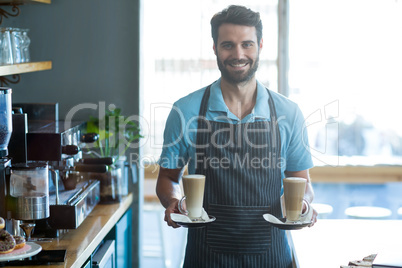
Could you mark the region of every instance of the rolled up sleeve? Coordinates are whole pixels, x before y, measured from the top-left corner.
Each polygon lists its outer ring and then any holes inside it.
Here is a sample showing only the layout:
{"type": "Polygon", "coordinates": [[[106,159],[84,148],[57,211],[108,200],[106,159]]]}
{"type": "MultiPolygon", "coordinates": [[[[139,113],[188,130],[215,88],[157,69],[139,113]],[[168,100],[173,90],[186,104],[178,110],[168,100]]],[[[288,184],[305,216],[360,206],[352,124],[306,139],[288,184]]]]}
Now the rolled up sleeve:
{"type": "Polygon", "coordinates": [[[300,110],[298,106],[297,108],[292,127],[293,128],[291,134],[289,144],[287,149],[286,162],[286,171],[299,171],[309,169],[313,167],[313,162],[311,156],[307,130],[302,112],[300,110]]]}
{"type": "Polygon", "coordinates": [[[158,163],[161,167],[171,169],[183,168],[187,164],[189,157],[186,142],[185,144],[184,134],[185,120],[182,111],[175,105],[174,105],[167,119],[163,137],[164,137],[163,147],[161,155],[158,161],[158,163]]]}

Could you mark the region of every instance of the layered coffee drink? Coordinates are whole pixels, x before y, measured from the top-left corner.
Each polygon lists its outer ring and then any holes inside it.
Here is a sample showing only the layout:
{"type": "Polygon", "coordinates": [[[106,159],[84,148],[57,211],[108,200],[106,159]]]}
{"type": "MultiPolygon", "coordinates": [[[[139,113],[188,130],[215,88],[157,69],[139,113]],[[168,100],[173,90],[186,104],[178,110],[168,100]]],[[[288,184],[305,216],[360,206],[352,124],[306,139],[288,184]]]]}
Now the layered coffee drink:
{"type": "Polygon", "coordinates": [[[191,219],[196,219],[201,217],[202,215],[203,202],[205,183],[205,175],[194,174],[192,175],[184,175],[182,179],[183,179],[183,187],[185,196],[186,204],[186,208],[188,212],[188,217],[191,219]]]}
{"type": "Polygon", "coordinates": [[[296,222],[300,220],[301,216],[306,185],[307,180],[303,178],[293,177],[283,179],[284,194],[286,217],[287,221],[296,222]]]}

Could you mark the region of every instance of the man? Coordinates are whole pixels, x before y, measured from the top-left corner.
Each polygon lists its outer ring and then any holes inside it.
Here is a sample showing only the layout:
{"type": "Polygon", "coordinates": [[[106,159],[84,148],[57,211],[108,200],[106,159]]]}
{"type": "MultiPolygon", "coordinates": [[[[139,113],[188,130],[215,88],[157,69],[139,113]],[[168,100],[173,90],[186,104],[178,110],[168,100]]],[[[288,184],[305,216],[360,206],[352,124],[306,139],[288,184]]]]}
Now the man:
{"type": "MultiPolygon", "coordinates": [[[[160,168],[156,190],[159,198],[165,209],[165,221],[174,228],[179,227],[171,220],[170,213],[179,213],[178,202],[182,196],[179,183],[186,164],[190,174],[206,174],[204,208],[207,213],[216,217],[216,221],[203,228],[189,229],[184,267],[268,267],[279,268],[292,266],[291,254],[284,231],[271,227],[261,216],[267,212],[278,217],[282,216],[280,199],[282,187],[282,178],[287,177],[304,177],[308,182],[305,193],[305,198],[309,203],[314,198],[308,171],[313,166],[309,151],[303,117],[297,105],[286,98],[265,88],[254,76],[258,66],[260,52],[263,46],[262,33],[262,25],[259,14],[241,6],[231,6],[212,17],[211,21],[213,42],[213,48],[221,74],[221,78],[209,86],[192,93],[176,102],[168,118],[164,134],[164,148],[159,162],[160,168]]],[[[313,225],[316,220],[317,212],[313,212],[313,225]]]]}

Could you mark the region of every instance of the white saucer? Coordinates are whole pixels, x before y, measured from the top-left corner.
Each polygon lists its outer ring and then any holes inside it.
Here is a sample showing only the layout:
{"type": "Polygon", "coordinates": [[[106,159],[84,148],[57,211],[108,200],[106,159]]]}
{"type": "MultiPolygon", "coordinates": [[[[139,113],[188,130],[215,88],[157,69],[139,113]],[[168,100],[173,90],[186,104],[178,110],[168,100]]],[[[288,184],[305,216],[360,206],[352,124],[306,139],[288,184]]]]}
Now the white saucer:
{"type": "Polygon", "coordinates": [[[33,242],[26,242],[25,246],[23,248],[15,250],[9,253],[5,254],[0,254],[0,262],[22,259],[33,256],[37,254],[42,250],[41,246],[33,242]]]}
{"type": "Polygon", "coordinates": [[[202,215],[200,220],[194,221],[193,221],[187,216],[182,214],[174,213],[171,214],[171,219],[179,225],[183,227],[190,228],[198,228],[203,227],[215,221],[216,219],[214,216],[208,215],[204,209],[203,210],[202,215]]]}
{"type": "Polygon", "coordinates": [[[311,220],[305,221],[293,223],[294,222],[288,222],[287,223],[286,218],[279,218],[279,219],[274,216],[270,214],[264,214],[263,216],[266,221],[270,224],[277,228],[285,230],[296,230],[301,229],[308,226],[312,223],[311,220]]]}

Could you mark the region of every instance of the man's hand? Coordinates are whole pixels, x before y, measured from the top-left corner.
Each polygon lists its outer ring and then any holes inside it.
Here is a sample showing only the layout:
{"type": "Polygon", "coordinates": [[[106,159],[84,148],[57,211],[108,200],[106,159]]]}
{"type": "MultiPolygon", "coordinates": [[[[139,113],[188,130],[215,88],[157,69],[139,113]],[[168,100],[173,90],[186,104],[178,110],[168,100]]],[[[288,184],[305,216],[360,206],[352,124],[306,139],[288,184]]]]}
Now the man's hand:
{"type": "Polygon", "coordinates": [[[312,227],[317,221],[318,212],[311,206],[310,208],[313,209],[313,213],[311,221],[312,223],[307,227],[312,227]]]}
{"type": "MultiPolygon", "coordinates": [[[[307,226],[310,227],[312,227],[317,221],[318,212],[313,208],[313,205],[312,207],[310,203],[309,205],[310,209],[313,210],[311,221],[311,224],[307,226]]],[[[304,214],[305,213],[307,209],[307,204],[305,203],[308,201],[306,201],[304,202],[303,203],[302,214],[304,214]]]]}
{"type": "Polygon", "coordinates": [[[177,228],[181,226],[177,225],[174,221],[173,222],[170,216],[171,213],[180,213],[178,209],[178,204],[179,200],[175,199],[171,203],[166,209],[165,211],[165,215],[164,219],[167,223],[169,227],[170,226],[174,228],[177,228]]]}

